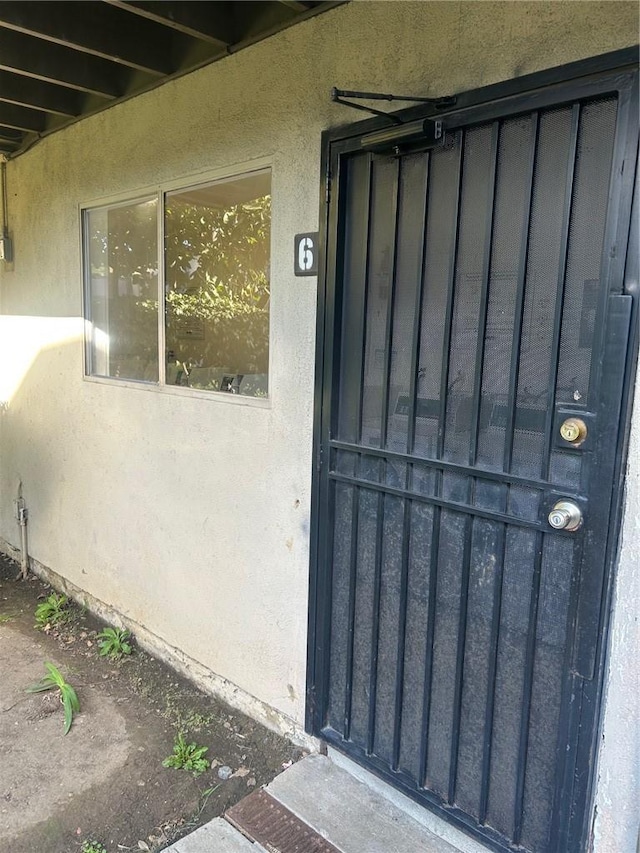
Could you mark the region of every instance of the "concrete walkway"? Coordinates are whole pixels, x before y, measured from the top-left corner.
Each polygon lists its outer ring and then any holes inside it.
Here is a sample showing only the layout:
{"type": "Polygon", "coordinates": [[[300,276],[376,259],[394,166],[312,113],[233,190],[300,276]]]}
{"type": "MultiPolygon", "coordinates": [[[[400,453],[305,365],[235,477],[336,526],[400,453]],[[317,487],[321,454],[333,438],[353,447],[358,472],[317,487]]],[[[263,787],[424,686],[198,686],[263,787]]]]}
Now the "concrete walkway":
{"type": "MultiPolygon", "coordinates": [[[[267,788],[267,792],[343,853],[460,853],[460,849],[437,837],[398,805],[392,802],[364,781],[355,777],[326,756],[310,755],[280,774],[267,788]]],[[[168,848],[167,853],[270,853],[260,844],[251,842],[234,829],[222,818],[218,818],[168,848]]]]}

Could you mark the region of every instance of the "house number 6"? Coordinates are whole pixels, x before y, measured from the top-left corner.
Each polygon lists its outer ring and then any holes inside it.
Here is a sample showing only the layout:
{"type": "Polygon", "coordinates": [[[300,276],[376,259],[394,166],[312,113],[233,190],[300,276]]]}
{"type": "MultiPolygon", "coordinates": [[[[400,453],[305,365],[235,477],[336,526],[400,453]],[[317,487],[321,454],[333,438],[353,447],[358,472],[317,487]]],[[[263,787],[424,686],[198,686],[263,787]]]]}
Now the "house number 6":
{"type": "Polygon", "coordinates": [[[299,246],[298,261],[299,266],[302,271],[308,271],[314,266],[314,245],[310,237],[304,237],[300,242],[299,246]]]}
{"type": "Polygon", "coordinates": [[[317,275],[317,256],[318,236],[317,232],[309,233],[298,234],[295,236],[294,253],[294,271],[297,276],[317,275]]]}

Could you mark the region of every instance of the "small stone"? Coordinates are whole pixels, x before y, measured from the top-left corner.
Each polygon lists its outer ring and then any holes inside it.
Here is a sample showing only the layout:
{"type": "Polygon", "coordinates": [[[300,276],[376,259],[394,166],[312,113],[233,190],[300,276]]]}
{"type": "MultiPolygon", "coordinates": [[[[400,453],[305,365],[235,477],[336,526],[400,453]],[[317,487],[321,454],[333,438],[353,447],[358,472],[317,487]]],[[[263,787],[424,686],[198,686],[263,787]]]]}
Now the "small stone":
{"type": "Polygon", "coordinates": [[[256,785],[256,781],[255,777],[249,777],[246,783],[247,787],[253,787],[256,785]]]}
{"type": "Polygon", "coordinates": [[[222,765],[218,770],[218,777],[222,780],[228,780],[233,774],[232,768],[226,765],[222,765]]]}

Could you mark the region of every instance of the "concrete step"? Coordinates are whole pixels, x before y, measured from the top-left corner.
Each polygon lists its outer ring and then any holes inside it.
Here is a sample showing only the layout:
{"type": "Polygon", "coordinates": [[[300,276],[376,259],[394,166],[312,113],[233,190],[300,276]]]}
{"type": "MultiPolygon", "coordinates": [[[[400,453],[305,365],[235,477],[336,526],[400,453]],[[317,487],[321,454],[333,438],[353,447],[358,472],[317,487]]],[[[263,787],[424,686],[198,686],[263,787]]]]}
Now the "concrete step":
{"type": "MultiPolygon", "coordinates": [[[[420,820],[414,819],[400,801],[396,803],[381,793],[367,777],[358,778],[327,756],[312,754],[293,765],[273,780],[266,790],[270,795],[343,853],[475,853],[484,848],[454,845],[430,832],[420,820]]],[[[249,841],[222,818],[217,818],[166,849],[164,853],[267,853],[262,845],[249,841]]]]}
{"type": "Polygon", "coordinates": [[[460,853],[457,849],[431,833],[399,807],[323,755],[310,755],[280,774],[266,789],[270,794],[344,853],[460,853]]]}
{"type": "Polygon", "coordinates": [[[166,847],[164,853],[262,853],[263,849],[260,845],[253,844],[238,832],[223,818],[216,818],[167,848],[166,847]]]}

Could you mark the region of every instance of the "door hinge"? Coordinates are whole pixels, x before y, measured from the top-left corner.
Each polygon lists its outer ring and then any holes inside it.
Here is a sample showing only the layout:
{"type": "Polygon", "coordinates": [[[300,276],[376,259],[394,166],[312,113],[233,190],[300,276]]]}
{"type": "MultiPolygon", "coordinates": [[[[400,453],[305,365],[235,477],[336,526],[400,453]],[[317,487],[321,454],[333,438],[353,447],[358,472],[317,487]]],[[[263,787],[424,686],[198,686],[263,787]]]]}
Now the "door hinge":
{"type": "Polygon", "coordinates": [[[317,463],[317,471],[320,472],[324,463],[324,446],[320,445],[318,452],[317,463]]]}
{"type": "Polygon", "coordinates": [[[331,196],[331,174],[328,172],[325,179],[325,204],[329,204],[331,196]]]}

